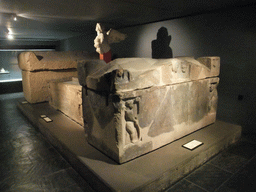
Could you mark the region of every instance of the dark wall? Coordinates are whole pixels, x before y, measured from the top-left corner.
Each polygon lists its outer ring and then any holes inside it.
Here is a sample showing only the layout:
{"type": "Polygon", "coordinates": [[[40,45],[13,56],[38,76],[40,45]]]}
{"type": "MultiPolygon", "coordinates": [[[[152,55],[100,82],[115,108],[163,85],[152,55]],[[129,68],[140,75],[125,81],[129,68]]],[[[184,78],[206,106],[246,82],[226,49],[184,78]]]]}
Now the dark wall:
{"type": "Polygon", "coordinates": [[[221,60],[221,64],[220,83],[218,88],[219,92],[218,119],[242,125],[245,132],[256,132],[256,53],[256,6],[240,8],[214,13],[160,22],[124,29],[120,31],[127,34],[128,38],[121,43],[112,45],[112,52],[119,57],[152,57],[152,51],[151,47],[152,41],[156,40],[158,30],[162,27],[166,28],[171,39],[169,46],[173,52],[173,56],[193,56],[197,57],[206,56],[220,56],[221,60]]]}
{"type": "Polygon", "coordinates": [[[59,51],[68,51],[81,50],[91,52],[95,52],[94,43],[94,39],[96,36],[96,31],[95,33],[92,31],[93,32],[86,35],[83,35],[63,40],[60,41],[60,46],[58,48],[59,51]]]}
{"type": "Polygon", "coordinates": [[[0,49],[54,49],[59,47],[59,41],[31,41],[21,40],[17,40],[13,39],[15,40],[0,40],[0,49]]]}
{"type": "MultiPolygon", "coordinates": [[[[255,73],[256,69],[256,42],[256,6],[237,8],[219,12],[171,20],[133,27],[123,29],[119,31],[127,34],[128,38],[120,43],[110,45],[113,53],[115,57],[152,57],[152,42],[157,39],[157,33],[163,26],[166,30],[169,41],[169,46],[167,45],[166,49],[171,49],[173,57],[180,56],[194,56],[195,58],[203,56],[220,56],[221,60],[221,64],[220,83],[218,88],[219,94],[219,101],[217,118],[224,121],[242,125],[245,132],[256,132],[256,77],[255,73]]],[[[92,32],[91,34],[79,37],[71,38],[60,42],[60,50],[82,50],[95,51],[93,45],[93,41],[96,35],[92,32]]]]}
{"type": "Polygon", "coordinates": [[[15,81],[11,82],[0,82],[0,94],[10,93],[21,92],[23,91],[22,85],[22,81],[15,81]]]}

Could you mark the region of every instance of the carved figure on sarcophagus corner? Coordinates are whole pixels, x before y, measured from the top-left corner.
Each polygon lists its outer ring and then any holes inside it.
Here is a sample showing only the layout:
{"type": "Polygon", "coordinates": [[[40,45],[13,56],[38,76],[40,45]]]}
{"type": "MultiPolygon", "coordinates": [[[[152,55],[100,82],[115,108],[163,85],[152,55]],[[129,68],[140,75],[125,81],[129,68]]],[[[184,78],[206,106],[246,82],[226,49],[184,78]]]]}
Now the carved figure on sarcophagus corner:
{"type": "Polygon", "coordinates": [[[217,109],[218,97],[217,88],[218,82],[212,82],[210,85],[209,89],[210,93],[209,106],[209,112],[212,113],[210,112],[215,112],[217,109]]]}
{"type": "Polygon", "coordinates": [[[111,91],[115,91],[116,90],[118,85],[121,84],[129,83],[129,82],[131,78],[129,71],[121,69],[117,69],[112,72],[111,77],[110,84],[111,82],[110,89],[111,91]]]}
{"type": "Polygon", "coordinates": [[[140,128],[138,122],[138,120],[134,113],[134,101],[132,100],[127,100],[125,104],[125,114],[126,126],[126,130],[128,133],[130,137],[132,143],[134,143],[140,140],[140,128]]]}

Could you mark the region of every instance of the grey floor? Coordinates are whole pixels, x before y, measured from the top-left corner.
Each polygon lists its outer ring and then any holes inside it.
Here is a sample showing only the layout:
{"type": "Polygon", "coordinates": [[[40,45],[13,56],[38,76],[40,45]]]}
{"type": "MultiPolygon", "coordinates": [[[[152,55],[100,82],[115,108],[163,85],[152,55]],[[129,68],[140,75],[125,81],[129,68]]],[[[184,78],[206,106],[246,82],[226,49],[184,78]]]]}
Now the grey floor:
{"type": "MultiPolygon", "coordinates": [[[[0,192],[4,191],[13,192],[17,191],[21,192],[26,191],[42,191],[46,192],[51,191],[69,192],[89,191],[93,191],[90,186],[69,164],[45,139],[38,130],[29,123],[26,119],[18,110],[16,106],[16,100],[23,97],[23,93],[12,93],[10,94],[1,94],[0,97],[0,149],[0,192]]],[[[240,141],[219,154],[165,191],[172,192],[179,191],[183,192],[187,191],[191,192],[196,191],[200,192],[211,191],[256,191],[256,136],[252,135],[244,135],[240,141]]]]}

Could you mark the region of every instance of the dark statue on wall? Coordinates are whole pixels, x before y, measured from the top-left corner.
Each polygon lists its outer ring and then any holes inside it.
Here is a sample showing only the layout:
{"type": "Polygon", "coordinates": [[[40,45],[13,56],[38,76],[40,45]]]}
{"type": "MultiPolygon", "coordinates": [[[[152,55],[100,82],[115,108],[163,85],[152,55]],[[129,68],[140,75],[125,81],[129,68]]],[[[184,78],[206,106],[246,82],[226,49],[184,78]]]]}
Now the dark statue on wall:
{"type": "Polygon", "coordinates": [[[158,59],[161,58],[173,58],[173,55],[171,47],[169,47],[169,45],[171,41],[171,36],[169,35],[168,34],[167,28],[163,27],[162,27],[158,30],[157,35],[157,39],[152,41],[151,48],[152,46],[152,58],[158,59]]]}

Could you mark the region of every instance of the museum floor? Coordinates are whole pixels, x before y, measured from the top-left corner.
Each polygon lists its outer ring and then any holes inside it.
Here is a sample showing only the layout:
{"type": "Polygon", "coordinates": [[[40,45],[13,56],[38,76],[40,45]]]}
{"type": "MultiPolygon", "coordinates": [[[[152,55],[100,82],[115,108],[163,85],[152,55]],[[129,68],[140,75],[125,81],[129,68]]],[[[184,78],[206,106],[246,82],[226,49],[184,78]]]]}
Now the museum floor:
{"type": "MultiPolygon", "coordinates": [[[[85,191],[93,191],[89,185],[49,143],[48,143],[37,129],[33,127],[19,111],[16,106],[16,100],[23,97],[23,93],[0,94],[0,121],[1,125],[0,136],[0,191],[34,191],[32,192],[41,191],[47,192],[50,191],[70,191],[74,192],[85,191]]],[[[256,191],[256,136],[252,135],[243,135],[241,140],[210,160],[167,190],[168,192],[177,191],[203,191],[256,191]]]]}

